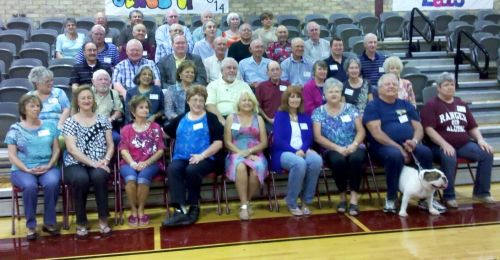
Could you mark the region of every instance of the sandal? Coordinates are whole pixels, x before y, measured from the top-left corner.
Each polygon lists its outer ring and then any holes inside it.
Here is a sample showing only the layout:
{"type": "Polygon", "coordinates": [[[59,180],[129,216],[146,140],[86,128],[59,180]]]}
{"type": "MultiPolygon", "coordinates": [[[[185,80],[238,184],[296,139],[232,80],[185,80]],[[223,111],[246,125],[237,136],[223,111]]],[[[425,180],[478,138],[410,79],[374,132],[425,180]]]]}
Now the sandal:
{"type": "Polygon", "coordinates": [[[347,206],[346,201],[341,201],[337,206],[337,212],[340,213],[345,213],[346,211],[347,206]]]}
{"type": "Polygon", "coordinates": [[[145,214],[146,215],[144,215],[141,217],[139,217],[139,225],[142,226],[149,225],[150,221],[150,217],[149,216],[145,214]]]}
{"type": "Polygon", "coordinates": [[[102,237],[106,237],[110,236],[112,232],[111,228],[107,225],[105,226],[100,226],[100,230],[99,230],[102,237]]]}
{"type": "Polygon", "coordinates": [[[136,216],[130,215],[128,218],[128,222],[129,226],[136,227],[138,224],[138,217],[136,216]]]}
{"type": "Polygon", "coordinates": [[[79,239],[84,239],[88,237],[88,231],[86,227],[77,227],[76,230],[76,238],[79,239]]]}
{"type": "Polygon", "coordinates": [[[34,229],[28,228],[27,233],[26,239],[29,241],[32,241],[37,239],[37,236],[36,229],[34,229]]]}
{"type": "Polygon", "coordinates": [[[349,207],[349,214],[350,216],[354,216],[359,215],[359,208],[357,204],[350,204],[349,207]]]}

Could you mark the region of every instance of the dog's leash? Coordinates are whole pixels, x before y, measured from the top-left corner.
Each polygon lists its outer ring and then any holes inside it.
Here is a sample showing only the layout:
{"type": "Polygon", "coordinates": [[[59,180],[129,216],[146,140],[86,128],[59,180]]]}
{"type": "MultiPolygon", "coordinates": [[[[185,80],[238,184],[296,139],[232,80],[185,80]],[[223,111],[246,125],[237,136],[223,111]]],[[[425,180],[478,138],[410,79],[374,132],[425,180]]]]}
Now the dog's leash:
{"type": "Polygon", "coordinates": [[[420,164],[418,160],[412,151],[411,154],[415,163],[418,168],[418,170],[420,173],[423,169],[420,164]]]}

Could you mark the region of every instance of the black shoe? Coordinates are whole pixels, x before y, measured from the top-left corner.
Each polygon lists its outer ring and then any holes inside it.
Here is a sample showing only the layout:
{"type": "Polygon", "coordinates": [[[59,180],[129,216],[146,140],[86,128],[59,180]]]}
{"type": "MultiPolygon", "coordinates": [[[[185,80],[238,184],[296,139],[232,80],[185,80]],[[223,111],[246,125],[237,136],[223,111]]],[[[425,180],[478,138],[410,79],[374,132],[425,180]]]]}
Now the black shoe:
{"type": "Polygon", "coordinates": [[[52,236],[56,236],[60,235],[60,230],[57,226],[53,225],[55,226],[44,225],[42,228],[42,231],[48,233],[52,236]]]}
{"type": "Polygon", "coordinates": [[[192,205],[189,210],[188,213],[189,219],[190,217],[191,222],[190,224],[196,223],[198,221],[200,212],[200,207],[197,205],[192,205]]]}
{"type": "Polygon", "coordinates": [[[28,229],[26,239],[29,241],[33,241],[37,239],[37,234],[35,229],[28,229]]]}
{"type": "Polygon", "coordinates": [[[171,217],[167,217],[162,223],[162,227],[167,227],[182,226],[191,224],[191,220],[189,216],[188,215],[181,212],[182,211],[175,210],[173,216],[171,217]]]}

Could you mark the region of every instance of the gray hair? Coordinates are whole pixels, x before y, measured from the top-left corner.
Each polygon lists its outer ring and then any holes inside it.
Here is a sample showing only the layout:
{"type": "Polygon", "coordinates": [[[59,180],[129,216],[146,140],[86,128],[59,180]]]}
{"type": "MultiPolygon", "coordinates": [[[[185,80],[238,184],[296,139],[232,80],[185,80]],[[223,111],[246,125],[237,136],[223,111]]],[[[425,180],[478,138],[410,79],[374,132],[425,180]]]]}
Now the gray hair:
{"type": "Polygon", "coordinates": [[[241,19],[240,17],[237,13],[233,12],[231,13],[229,13],[226,20],[227,24],[229,25],[232,18],[237,17],[240,21],[241,24],[241,19]]]}
{"type": "Polygon", "coordinates": [[[216,24],[215,20],[212,19],[208,21],[202,25],[202,31],[204,32],[208,26],[208,25],[211,21],[217,28],[217,22],[216,24]]]}
{"type": "Polygon", "coordinates": [[[238,63],[234,58],[230,57],[227,57],[223,59],[221,63],[221,73],[223,69],[227,66],[231,64],[236,64],[237,68],[238,67],[238,63]]]}
{"type": "Polygon", "coordinates": [[[33,83],[32,84],[36,86],[36,84],[41,83],[46,79],[53,79],[53,72],[45,67],[41,66],[37,66],[33,68],[32,68],[28,76],[29,81],[33,83]]]}
{"type": "Polygon", "coordinates": [[[341,93],[343,88],[343,83],[338,80],[339,79],[333,78],[328,78],[325,82],[323,88],[323,92],[325,93],[329,91],[329,89],[334,88],[340,90],[341,93]]]}
{"type": "Polygon", "coordinates": [[[364,39],[364,43],[365,43],[369,40],[367,39],[374,38],[376,39],[374,40],[378,40],[378,39],[376,35],[372,33],[369,33],[365,35],[364,39]]]}
{"type": "Polygon", "coordinates": [[[377,83],[377,87],[379,88],[382,87],[384,81],[388,78],[394,78],[396,82],[399,82],[399,80],[395,74],[391,73],[385,73],[387,74],[383,74],[379,79],[377,83]]]}
{"type": "Polygon", "coordinates": [[[348,58],[346,62],[345,61],[343,65],[344,67],[344,71],[347,73],[349,67],[352,63],[356,63],[358,66],[360,70],[360,74],[361,72],[361,60],[360,62],[359,58],[355,57],[350,57],[352,58],[348,58]]]}
{"type": "Polygon", "coordinates": [[[390,71],[390,67],[395,67],[399,68],[400,71],[400,73],[403,68],[403,64],[400,58],[396,56],[391,56],[384,61],[383,66],[385,72],[387,73],[390,71]]]}
{"type": "Polygon", "coordinates": [[[111,77],[107,71],[103,69],[100,69],[96,71],[93,74],[92,78],[93,80],[97,80],[97,76],[98,77],[102,75],[106,75],[108,79],[111,79],[111,77]]]}
{"type": "Polygon", "coordinates": [[[105,28],[101,25],[99,24],[94,25],[91,29],[91,33],[93,33],[97,31],[98,30],[102,31],[104,33],[106,32],[105,28]]]}
{"type": "Polygon", "coordinates": [[[436,80],[436,83],[438,87],[443,83],[447,81],[450,81],[455,82],[455,78],[454,74],[448,72],[444,72],[440,74],[439,74],[436,80]]]}

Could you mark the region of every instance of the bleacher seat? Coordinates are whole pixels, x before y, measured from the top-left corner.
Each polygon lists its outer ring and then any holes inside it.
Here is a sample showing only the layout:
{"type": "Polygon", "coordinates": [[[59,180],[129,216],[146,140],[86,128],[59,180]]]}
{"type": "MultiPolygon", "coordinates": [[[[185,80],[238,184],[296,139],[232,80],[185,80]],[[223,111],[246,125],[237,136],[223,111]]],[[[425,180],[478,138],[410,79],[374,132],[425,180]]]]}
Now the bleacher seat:
{"type": "Polygon", "coordinates": [[[50,59],[48,68],[53,72],[55,78],[56,77],[70,77],[73,69],[73,67],[76,63],[76,60],[72,58],[64,58],[62,59],[57,59],[51,60],[50,59]]]}
{"type": "Polygon", "coordinates": [[[199,27],[202,26],[203,22],[202,24],[201,16],[199,15],[195,15],[191,17],[191,26],[190,26],[193,31],[194,29],[199,27]]]}
{"type": "Polygon", "coordinates": [[[422,90],[427,86],[428,82],[428,77],[425,75],[421,73],[413,73],[409,74],[406,74],[402,77],[408,80],[412,83],[413,90],[415,95],[415,99],[417,103],[422,103],[423,101],[422,90]]]}
{"type": "MultiPolygon", "coordinates": [[[[453,21],[448,24],[448,30],[447,34],[448,38],[448,47],[450,51],[452,51],[456,48],[457,40],[458,35],[459,31],[463,31],[467,32],[472,35],[474,31],[474,27],[471,25],[463,21],[453,21]]],[[[468,48],[471,43],[469,39],[465,37],[464,37],[461,44],[461,48],[468,48]]]]}
{"type": "Polygon", "coordinates": [[[433,21],[434,26],[435,30],[435,36],[445,36],[447,31],[448,31],[448,25],[454,18],[450,15],[445,12],[441,11],[430,11],[429,16],[430,20],[433,21]]]}
{"type": "Polygon", "coordinates": [[[278,15],[277,18],[277,23],[281,25],[288,26],[293,26],[297,28],[299,28],[301,23],[300,19],[295,15],[278,15]]]}
{"type": "Polygon", "coordinates": [[[353,36],[348,39],[348,45],[347,50],[345,47],[344,49],[352,52],[358,54],[356,55],[360,55],[363,53],[364,49],[364,36],[353,36]]]}
{"type": "MultiPolygon", "coordinates": [[[[122,31],[126,26],[126,22],[120,17],[114,16],[110,16],[108,17],[107,18],[107,24],[108,28],[115,28],[120,31],[122,31]]],[[[148,24],[150,27],[150,24],[144,21],[144,25],[149,29],[148,24]]],[[[156,26],[156,22],[154,22],[155,27],[156,26]]],[[[148,22],[150,21],[149,19],[148,22]]]]}
{"type": "MultiPolygon", "coordinates": [[[[76,17],[76,25],[78,29],[85,29],[89,32],[94,25],[96,23],[94,22],[94,18],[90,17],[76,17]]],[[[108,23],[109,25],[109,20],[108,23]]]]}
{"type": "Polygon", "coordinates": [[[316,22],[318,24],[323,26],[328,27],[329,20],[322,14],[315,13],[313,14],[309,14],[305,16],[304,20],[304,24],[306,24],[312,21],[316,22]]]}
{"type": "Polygon", "coordinates": [[[4,148],[8,146],[4,143],[6,135],[10,128],[10,126],[18,121],[18,119],[15,115],[7,113],[0,112],[0,147],[4,148]]]}
{"type": "Polygon", "coordinates": [[[5,67],[6,71],[8,71],[17,52],[15,44],[8,42],[0,42],[0,60],[1,60],[5,63],[5,67]]]}
{"type": "Polygon", "coordinates": [[[471,25],[475,25],[474,24],[478,19],[478,17],[474,14],[462,10],[458,10],[453,13],[454,17],[454,19],[458,21],[462,21],[467,23],[471,25]]]}
{"type": "Polygon", "coordinates": [[[19,120],[19,114],[18,103],[14,102],[0,102],[0,113],[12,114],[16,116],[19,120]]]}
{"type": "MultiPolygon", "coordinates": [[[[27,34],[25,31],[17,29],[7,29],[9,30],[0,31],[0,42],[8,42],[13,43],[16,47],[16,51],[19,51],[24,43],[27,39],[27,34]]],[[[17,55],[17,53],[14,54],[17,55]]]]}
{"type": "Polygon", "coordinates": [[[343,24],[352,24],[355,22],[354,21],[349,15],[342,13],[333,13],[335,14],[331,14],[329,17],[328,27],[332,33],[336,33],[335,30],[336,26],[343,24]]]}
{"type": "MultiPolygon", "coordinates": [[[[500,38],[497,36],[486,36],[486,35],[481,37],[479,35],[478,38],[477,38],[480,44],[484,47],[487,52],[488,53],[490,62],[492,61],[496,61],[498,57],[498,52],[500,44],[500,38]]],[[[472,50],[478,61],[483,62],[485,61],[485,58],[483,52],[479,51],[477,46],[473,46],[472,50]]]]}
{"type": "Polygon", "coordinates": [[[62,34],[64,31],[64,19],[59,17],[54,17],[56,18],[46,18],[41,21],[40,26],[41,29],[52,29],[57,31],[57,34],[62,34]]]}
{"type": "Polygon", "coordinates": [[[0,83],[2,82],[7,75],[6,72],[5,63],[4,61],[0,59],[0,83]]]}
{"type": "Polygon", "coordinates": [[[12,63],[10,68],[9,69],[9,77],[12,78],[27,78],[28,75],[32,68],[38,66],[43,66],[42,62],[38,59],[32,58],[21,58],[19,59],[15,59],[12,63]]]}
{"type": "Polygon", "coordinates": [[[72,97],[72,89],[70,85],[69,86],[70,78],[68,77],[54,77],[53,86],[57,88],[62,89],[65,93],[68,99],[71,101],[72,97]]]}
{"type": "Polygon", "coordinates": [[[296,38],[297,37],[301,37],[301,34],[298,28],[294,26],[286,26],[288,31],[288,35],[290,39],[296,38]]]}
{"type": "Polygon", "coordinates": [[[262,27],[262,24],[260,20],[260,16],[258,15],[250,15],[246,18],[246,22],[250,24],[252,27],[253,28],[258,29],[256,28],[262,27]]]}
{"type": "Polygon", "coordinates": [[[37,59],[41,61],[43,66],[47,67],[49,58],[51,52],[51,48],[49,44],[45,42],[28,42],[24,44],[19,52],[20,59],[21,58],[33,58],[37,59]]]}
{"type": "Polygon", "coordinates": [[[352,24],[342,24],[337,26],[335,30],[338,37],[342,38],[344,46],[345,51],[349,48],[349,39],[352,37],[360,36],[362,35],[362,31],[356,25],[352,24]]]}
{"type": "Polygon", "coordinates": [[[32,29],[32,22],[30,18],[24,17],[11,17],[6,24],[6,27],[9,29],[16,29],[25,31],[28,38],[29,38],[29,35],[32,29]]]}
{"type": "Polygon", "coordinates": [[[381,36],[382,40],[387,37],[404,37],[404,18],[397,13],[393,12],[385,12],[380,15],[381,31],[381,36]]]}
{"type": "MultiPolygon", "coordinates": [[[[28,89],[21,87],[2,87],[4,88],[0,88],[0,102],[14,102],[18,103],[20,98],[25,94],[28,93],[28,89]]],[[[0,125],[4,123],[4,122],[0,120],[0,125]]]]}
{"type": "MultiPolygon", "coordinates": [[[[419,31],[423,33],[423,37],[430,37],[430,27],[429,25],[421,15],[417,13],[415,13],[413,23],[414,27],[418,28],[419,31]]],[[[406,16],[405,15],[406,31],[408,34],[408,38],[409,36],[410,30],[409,25],[410,27],[411,12],[408,12],[406,16]]],[[[421,36],[417,31],[416,29],[413,29],[413,37],[417,37],[421,36]]],[[[427,16],[426,19],[430,20],[427,16]]]]}
{"type": "Polygon", "coordinates": [[[0,88],[7,87],[21,87],[25,88],[30,91],[34,89],[34,87],[32,83],[26,78],[9,78],[11,79],[6,79],[1,82],[0,84],[0,88]]]}
{"type": "Polygon", "coordinates": [[[404,77],[405,75],[412,74],[420,74],[421,72],[418,68],[409,66],[404,66],[404,67],[401,72],[401,77],[404,77]]]}
{"type": "Polygon", "coordinates": [[[31,34],[31,39],[30,37],[31,42],[44,42],[48,44],[51,46],[51,50],[50,55],[52,58],[53,54],[53,48],[55,45],[58,34],[57,30],[51,29],[36,29],[38,30],[34,30],[31,34]]]}
{"type": "Polygon", "coordinates": [[[355,23],[357,23],[364,35],[368,33],[372,33],[376,35],[378,35],[379,21],[378,17],[370,13],[359,13],[355,15],[355,23]]]}

